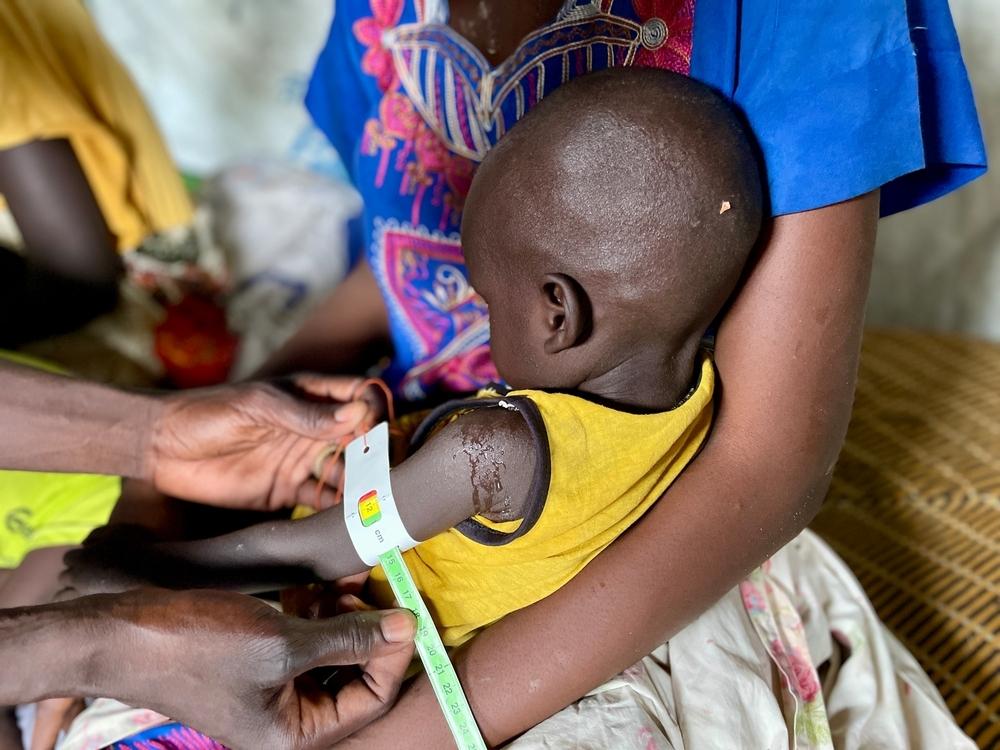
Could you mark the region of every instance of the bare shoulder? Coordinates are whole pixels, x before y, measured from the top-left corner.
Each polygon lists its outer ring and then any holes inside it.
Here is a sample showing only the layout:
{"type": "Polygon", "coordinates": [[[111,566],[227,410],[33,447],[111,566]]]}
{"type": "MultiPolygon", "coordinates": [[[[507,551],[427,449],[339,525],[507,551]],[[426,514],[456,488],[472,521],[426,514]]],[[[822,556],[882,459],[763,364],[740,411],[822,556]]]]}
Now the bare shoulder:
{"type": "Polygon", "coordinates": [[[523,517],[536,468],[540,446],[523,413],[516,410],[499,407],[491,407],[470,412],[455,421],[457,439],[470,475],[476,512],[495,521],[506,521],[523,517]]]}
{"type": "Polygon", "coordinates": [[[540,451],[539,440],[521,411],[494,406],[485,406],[461,413],[427,440],[416,452],[393,472],[394,491],[398,494],[404,484],[410,492],[425,498],[439,498],[451,508],[461,509],[459,521],[478,514],[496,521],[514,520],[522,517],[533,486],[540,451]],[[396,489],[397,478],[402,487],[396,489]]]}

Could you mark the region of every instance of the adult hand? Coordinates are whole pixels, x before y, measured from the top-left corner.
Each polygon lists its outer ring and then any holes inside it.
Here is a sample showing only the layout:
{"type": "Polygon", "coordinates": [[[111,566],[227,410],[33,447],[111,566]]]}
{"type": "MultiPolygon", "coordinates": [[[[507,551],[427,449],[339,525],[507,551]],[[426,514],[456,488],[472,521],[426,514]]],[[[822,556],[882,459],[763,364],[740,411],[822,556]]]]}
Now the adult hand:
{"type": "MultiPolygon", "coordinates": [[[[78,662],[75,674],[53,674],[52,685],[18,698],[29,699],[66,692],[105,695],[132,705],[149,708],[207,734],[233,749],[266,747],[281,750],[328,747],[383,714],[395,699],[413,650],[414,617],[408,611],[357,612],[323,620],[307,620],[286,616],[261,601],[243,595],[217,591],[174,592],[158,589],[143,589],[122,594],[87,597],[34,610],[47,627],[29,622],[33,610],[20,610],[10,627],[25,631],[6,633],[0,652],[9,650],[16,674],[29,674],[28,661],[40,668],[57,641],[63,666],[46,672],[56,672],[78,662]],[[332,694],[305,673],[318,667],[360,665],[361,673],[332,694]]],[[[7,685],[5,692],[31,691],[32,685],[7,685]]]]}
{"type": "Polygon", "coordinates": [[[316,488],[312,476],[316,459],[330,443],[336,442],[374,423],[385,409],[380,398],[369,389],[359,389],[363,379],[352,377],[327,377],[304,375],[287,380],[287,389],[271,383],[255,383],[178,393],[165,398],[154,426],[149,452],[149,473],[156,488],[169,495],[222,506],[267,510],[288,507],[305,500],[323,506],[325,498],[316,492],[302,492],[304,487],[316,488]]]}

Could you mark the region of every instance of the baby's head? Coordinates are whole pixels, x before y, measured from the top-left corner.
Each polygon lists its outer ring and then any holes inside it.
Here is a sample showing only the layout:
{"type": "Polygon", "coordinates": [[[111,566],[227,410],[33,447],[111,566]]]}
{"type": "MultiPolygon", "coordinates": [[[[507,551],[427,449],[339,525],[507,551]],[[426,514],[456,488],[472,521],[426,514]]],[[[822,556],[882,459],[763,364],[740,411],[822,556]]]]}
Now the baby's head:
{"type": "Polygon", "coordinates": [[[502,138],[477,171],[464,210],[462,241],[471,283],[490,305],[492,354],[501,376],[513,387],[576,389],[632,362],[668,365],[678,356],[692,362],[700,339],[731,294],[759,232],[761,219],[761,180],[748,138],[730,106],[706,87],[684,76],[651,69],[626,68],[600,72],[574,80],[554,91],[502,138]]]}

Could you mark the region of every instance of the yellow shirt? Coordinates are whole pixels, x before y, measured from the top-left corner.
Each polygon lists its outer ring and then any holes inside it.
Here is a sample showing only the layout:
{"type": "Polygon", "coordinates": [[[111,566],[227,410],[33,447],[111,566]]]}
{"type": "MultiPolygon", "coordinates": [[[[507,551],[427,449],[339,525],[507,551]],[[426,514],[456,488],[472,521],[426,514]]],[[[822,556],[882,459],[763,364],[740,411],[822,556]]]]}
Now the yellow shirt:
{"type": "MultiPolygon", "coordinates": [[[[711,424],[715,373],[710,358],[704,355],[698,385],[684,403],[666,413],[634,414],[615,410],[575,396],[531,390],[510,392],[501,400],[525,415],[540,445],[539,465],[543,480],[535,512],[518,521],[497,524],[479,516],[426,541],[403,555],[448,647],[462,644],[484,627],[557,591],[645,513],[692,459],[704,442],[711,424]]],[[[393,597],[380,567],[374,570],[369,583],[378,604],[389,607],[393,597]]]]}
{"type": "Polygon", "coordinates": [[[191,203],[152,118],[129,75],[102,38],[80,0],[2,0],[0,8],[0,150],[37,140],[65,138],[70,141],[107,223],[122,250],[133,249],[152,233],[188,224],[192,214],[191,203]]]}

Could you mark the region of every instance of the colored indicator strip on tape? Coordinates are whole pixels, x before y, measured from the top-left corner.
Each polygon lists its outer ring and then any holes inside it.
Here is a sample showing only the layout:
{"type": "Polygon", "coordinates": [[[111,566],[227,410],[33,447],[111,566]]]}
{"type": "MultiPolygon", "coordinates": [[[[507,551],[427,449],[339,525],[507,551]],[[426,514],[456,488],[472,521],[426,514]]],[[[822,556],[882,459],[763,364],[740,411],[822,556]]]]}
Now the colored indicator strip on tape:
{"type": "Polygon", "coordinates": [[[414,612],[417,619],[416,648],[457,746],[461,750],[486,750],[486,745],[480,733],[455,671],[427,608],[420,595],[398,548],[393,548],[379,555],[379,561],[400,605],[414,612]]]}
{"type": "Polygon", "coordinates": [[[378,499],[377,491],[371,490],[361,497],[358,504],[358,510],[361,521],[363,527],[368,527],[381,520],[382,514],[378,499]]]}

